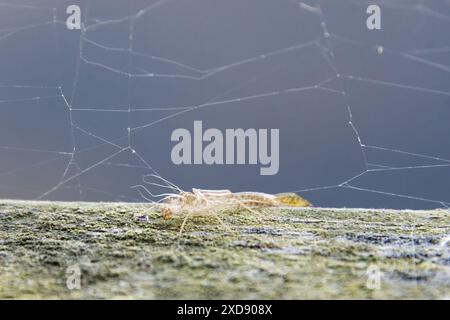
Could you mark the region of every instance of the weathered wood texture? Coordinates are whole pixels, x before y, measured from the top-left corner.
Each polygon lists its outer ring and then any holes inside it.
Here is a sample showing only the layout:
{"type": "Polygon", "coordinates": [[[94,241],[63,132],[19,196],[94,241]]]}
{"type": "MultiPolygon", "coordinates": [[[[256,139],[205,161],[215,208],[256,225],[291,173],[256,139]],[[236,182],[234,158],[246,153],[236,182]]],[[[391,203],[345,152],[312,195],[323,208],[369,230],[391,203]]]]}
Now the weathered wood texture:
{"type": "Polygon", "coordinates": [[[213,217],[200,217],[190,220],[182,237],[177,239],[181,218],[164,221],[158,212],[148,212],[148,219],[140,218],[150,208],[142,204],[97,204],[0,201],[0,298],[141,298],[150,299],[187,298],[191,299],[234,298],[290,299],[329,298],[412,298],[441,299],[450,298],[450,270],[449,245],[444,242],[450,234],[450,212],[445,210],[429,211],[410,211],[334,209],[265,210],[259,215],[243,211],[220,213],[223,221],[234,230],[228,233],[213,217]],[[69,266],[79,266],[81,273],[81,290],[69,290],[66,285],[68,275],[66,271],[69,266]],[[372,289],[376,283],[367,272],[369,267],[381,272],[380,289],[372,289]]]}

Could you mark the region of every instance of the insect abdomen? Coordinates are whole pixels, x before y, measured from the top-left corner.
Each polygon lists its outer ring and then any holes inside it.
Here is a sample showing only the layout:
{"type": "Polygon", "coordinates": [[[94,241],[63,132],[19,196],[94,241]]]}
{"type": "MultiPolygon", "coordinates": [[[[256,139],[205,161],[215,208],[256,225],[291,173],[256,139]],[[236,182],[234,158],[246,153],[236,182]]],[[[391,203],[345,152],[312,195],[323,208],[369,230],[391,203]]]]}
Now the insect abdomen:
{"type": "Polygon", "coordinates": [[[284,193],[286,194],[281,194],[275,195],[275,201],[278,205],[282,206],[299,207],[309,207],[313,205],[308,201],[300,196],[294,193],[284,193]]]}

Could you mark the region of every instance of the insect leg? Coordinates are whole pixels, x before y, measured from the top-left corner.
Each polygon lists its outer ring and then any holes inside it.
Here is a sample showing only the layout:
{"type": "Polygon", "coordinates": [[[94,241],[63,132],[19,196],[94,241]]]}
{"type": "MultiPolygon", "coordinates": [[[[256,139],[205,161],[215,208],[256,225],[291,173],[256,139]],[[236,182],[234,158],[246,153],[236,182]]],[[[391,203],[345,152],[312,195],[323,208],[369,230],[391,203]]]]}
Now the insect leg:
{"type": "Polygon", "coordinates": [[[212,213],[223,227],[229,232],[232,232],[233,231],[230,227],[226,225],[216,212],[213,210],[211,210],[212,213]]]}
{"type": "Polygon", "coordinates": [[[182,224],[179,231],[178,236],[179,237],[181,236],[187,221],[192,214],[192,211],[189,211],[183,220],[182,224]]]}

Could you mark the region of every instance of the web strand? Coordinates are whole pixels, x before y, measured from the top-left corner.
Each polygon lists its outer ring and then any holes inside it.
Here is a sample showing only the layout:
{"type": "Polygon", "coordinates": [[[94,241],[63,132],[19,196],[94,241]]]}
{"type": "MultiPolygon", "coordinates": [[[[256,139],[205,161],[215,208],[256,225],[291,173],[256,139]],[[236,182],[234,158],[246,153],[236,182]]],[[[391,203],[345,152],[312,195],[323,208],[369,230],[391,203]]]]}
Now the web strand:
{"type": "MultiPolygon", "coordinates": [[[[351,130],[355,143],[359,146],[363,171],[334,185],[305,187],[295,192],[318,192],[333,189],[347,189],[431,203],[449,209],[450,203],[443,200],[404,194],[399,194],[358,186],[359,179],[371,173],[409,172],[450,167],[450,160],[440,156],[423,154],[402,149],[395,149],[388,146],[376,146],[368,144],[361,132],[360,124],[355,120],[347,87],[352,82],[383,87],[434,96],[450,97],[450,92],[441,88],[428,87],[370,77],[363,74],[353,74],[340,69],[336,60],[335,44],[353,46],[376,53],[380,45],[358,41],[329,30],[321,2],[308,3],[288,1],[300,11],[316,16],[321,32],[315,39],[301,43],[296,43],[267,52],[258,52],[238,60],[206,68],[172,58],[137,51],[135,44],[136,26],[139,19],[148,19],[160,9],[175,1],[159,0],[139,10],[131,0],[128,14],[118,18],[104,20],[89,16],[89,7],[83,12],[84,22],[80,31],[72,87],[64,87],[61,77],[55,86],[35,84],[5,83],[0,84],[0,89],[18,90],[24,94],[13,98],[0,96],[0,109],[19,103],[35,104],[46,101],[57,101],[67,112],[70,140],[67,150],[56,151],[9,145],[0,146],[4,152],[21,152],[31,154],[48,154],[56,157],[4,172],[0,174],[11,175],[28,170],[37,169],[54,161],[67,159],[66,165],[54,187],[39,195],[37,199],[46,199],[59,189],[78,190],[79,200],[83,199],[83,190],[113,195],[106,191],[83,185],[81,180],[85,174],[102,167],[120,167],[158,175],[157,171],[133,142],[135,135],[156,125],[192,112],[208,108],[224,108],[240,103],[244,104],[254,100],[264,101],[269,98],[312,92],[332,94],[346,106],[348,121],[345,125],[351,130]],[[196,83],[203,83],[230,71],[263,62],[269,62],[289,54],[313,50],[322,57],[323,66],[327,66],[333,77],[326,75],[320,81],[297,87],[290,87],[248,95],[226,97],[266,74],[257,75],[249,80],[241,82],[210,99],[193,104],[142,106],[133,103],[133,85],[135,80],[146,79],[177,81],[181,80],[196,83]],[[127,86],[128,105],[118,106],[84,106],[76,104],[82,67],[87,67],[124,78],[127,86]],[[92,131],[76,121],[75,115],[83,113],[124,114],[127,125],[122,136],[112,139],[92,131]],[[94,40],[93,32],[124,23],[128,24],[128,45],[123,47],[116,47],[94,40]],[[388,165],[371,160],[367,153],[374,150],[389,155],[402,155],[431,163],[417,165],[388,165]],[[92,164],[82,167],[77,159],[80,156],[99,149],[105,146],[112,147],[113,152],[92,164]],[[104,62],[102,58],[111,53],[123,53],[128,57],[125,70],[104,62]],[[162,111],[169,113],[142,124],[133,124],[132,118],[134,114],[156,113],[162,111]],[[137,58],[161,65],[167,72],[155,72],[149,68],[136,65],[137,58]],[[77,133],[90,138],[98,144],[88,148],[80,149],[77,133]],[[124,153],[129,153],[130,164],[122,160],[115,162],[115,158],[124,153]],[[45,90],[46,94],[29,96],[25,93],[30,90],[45,90]],[[101,54],[88,56],[86,48],[96,48],[101,54]],[[75,186],[68,186],[69,182],[75,182],[75,186]]],[[[0,44],[14,39],[18,34],[52,25],[55,36],[55,51],[61,51],[58,34],[65,26],[65,22],[58,20],[55,13],[58,8],[46,8],[29,5],[0,3],[0,7],[27,10],[31,12],[48,12],[52,16],[50,20],[21,26],[0,28],[0,44]]],[[[438,47],[410,49],[404,51],[383,47],[383,54],[398,58],[403,61],[445,74],[450,73],[450,66],[433,60],[431,55],[450,52],[450,46],[445,45],[438,47]]],[[[426,19],[450,21],[450,16],[435,10],[424,2],[408,1],[397,3],[378,1],[381,5],[394,10],[408,10],[419,14],[426,19]]],[[[358,7],[370,2],[345,0],[358,7]]],[[[123,194],[115,198],[127,200],[123,194]]]]}

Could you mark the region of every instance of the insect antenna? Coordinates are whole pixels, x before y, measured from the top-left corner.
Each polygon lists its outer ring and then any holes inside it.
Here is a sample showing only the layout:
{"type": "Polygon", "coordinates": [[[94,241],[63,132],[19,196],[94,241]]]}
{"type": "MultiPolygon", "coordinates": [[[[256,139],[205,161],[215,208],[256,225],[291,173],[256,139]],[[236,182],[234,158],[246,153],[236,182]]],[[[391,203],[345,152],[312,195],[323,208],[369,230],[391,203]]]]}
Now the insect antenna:
{"type": "Polygon", "coordinates": [[[148,198],[148,196],[149,194],[151,197],[156,198],[162,198],[172,196],[179,196],[176,194],[169,193],[153,194],[150,190],[149,192],[148,188],[142,185],[137,185],[129,187],[132,189],[136,189],[141,196],[143,198],[148,201],[152,203],[156,201],[153,200],[148,198]],[[147,195],[144,195],[143,191],[148,194],[148,195],[147,195]]]}
{"type": "Polygon", "coordinates": [[[143,175],[143,181],[148,184],[155,185],[162,187],[171,189],[175,192],[181,193],[183,190],[173,183],[166,179],[158,175],[153,174],[143,175]],[[147,180],[148,177],[156,178],[156,179],[160,180],[166,184],[164,185],[159,184],[147,180]]]}

